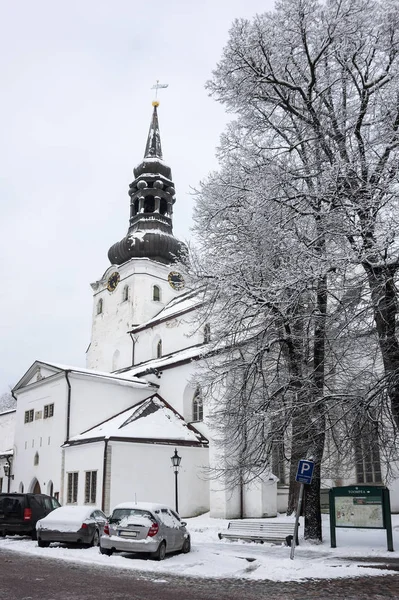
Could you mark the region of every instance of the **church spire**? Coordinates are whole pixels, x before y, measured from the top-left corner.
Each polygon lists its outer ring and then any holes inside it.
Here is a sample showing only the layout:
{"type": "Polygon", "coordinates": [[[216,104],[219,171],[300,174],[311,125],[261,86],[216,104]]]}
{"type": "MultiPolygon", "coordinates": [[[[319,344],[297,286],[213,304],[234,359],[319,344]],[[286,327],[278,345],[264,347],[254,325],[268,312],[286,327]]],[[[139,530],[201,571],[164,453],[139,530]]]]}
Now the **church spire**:
{"type": "Polygon", "coordinates": [[[153,112],[143,161],[133,169],[135,180],[129,185],[130,207],[130,216],[128,234],[121,240],[109,248],[108,257],[112,264],[121,264],[133,258],[148,258],[168,264],[172,263],[178,259],[186,247],[173,234],[173,206],[176,200],[174,186],[170,167],[163,160],[157,110],[159,103],[156,99],[153,103],[153,112]]]}
{"type": "Polygon", "coordinates": [[[163,159],[162,152],[161,142],[157,110],[158,105],[159,107],[159,102],[155,101],[153,103],[154,108],[151,122],[146,146],[144,156],[144,158],[156,158],[163,159]]]}

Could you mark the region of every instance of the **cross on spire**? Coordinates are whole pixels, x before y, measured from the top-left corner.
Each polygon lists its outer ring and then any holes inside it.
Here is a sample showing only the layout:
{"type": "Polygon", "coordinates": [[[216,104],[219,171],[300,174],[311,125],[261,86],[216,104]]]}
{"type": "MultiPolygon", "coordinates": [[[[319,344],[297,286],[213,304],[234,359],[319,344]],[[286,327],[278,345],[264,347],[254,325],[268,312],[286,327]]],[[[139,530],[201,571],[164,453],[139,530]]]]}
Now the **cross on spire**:
{"type": "Polygon", "coordinates": [[[159,102],[157,99],[158,90],[160,89],[167,88],[168,86],[168,84],[161,84],[160,85],[159,80],[157,80],[155,85],[152,86],[151,89],[155,89],[156,90],[155,95],[155,99],[152,104],[155,107],[159,106],[159,102]]]}

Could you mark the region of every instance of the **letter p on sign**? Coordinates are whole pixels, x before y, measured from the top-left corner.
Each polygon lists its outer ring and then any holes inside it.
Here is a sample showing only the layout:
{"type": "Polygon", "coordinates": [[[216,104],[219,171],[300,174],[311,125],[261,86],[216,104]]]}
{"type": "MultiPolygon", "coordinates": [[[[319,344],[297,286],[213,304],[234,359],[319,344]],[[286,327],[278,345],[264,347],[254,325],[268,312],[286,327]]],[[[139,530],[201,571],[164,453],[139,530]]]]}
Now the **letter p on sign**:
{"type": "Polygon", "coordinates": [[[314,467],[314,462],[307,460],[300,460],[298,464],[297,474],[295,480],[298,482],[306,484],[310,484],[312,479],[314,467]]]}

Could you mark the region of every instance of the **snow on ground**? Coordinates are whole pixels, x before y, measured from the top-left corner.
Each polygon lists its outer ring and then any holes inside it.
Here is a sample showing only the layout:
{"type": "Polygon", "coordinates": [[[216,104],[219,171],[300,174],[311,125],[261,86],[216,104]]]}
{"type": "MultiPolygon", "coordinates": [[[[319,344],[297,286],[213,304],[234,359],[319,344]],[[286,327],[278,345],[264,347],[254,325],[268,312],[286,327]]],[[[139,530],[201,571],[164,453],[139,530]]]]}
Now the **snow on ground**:
{"type": "MultiPolygon", "coordinates": [[[[298,581],[309,578],[318,579],[327,579],[348,577],[389,575],[395,572],[360,566],[362,562],[355,560],[367,558],[371,564],[376,557],[388,559],[399,558],[399,515],[392,515],[392,521],[395,552],[386,552],[386,530],[348,529],[337,529],[337,549],[330,548],[329,522],[327,515],[323,515],[323,530],[324,540],[322,544],[311,544],[303,540],[300,534],[300,544],[295,550],[295,559],[290,561],[290,548],[280,545],[234,542],[218,539],[217,535],[219,531],[227,528],[228,521],[220,519],[211,519],[208,514],[187,520],[192,539],[192,551],[188,554],[167,555],[164,561],[158,562],[125,554],[114,554],[110,557],[99,554],[98,548],[69,548],[56,544],[49,548],[39,548],[35,542],[27,538],[17,537],[0,538],[0,548],[35,555],[91,565],[121,569],[130,569],[158,576],[164,574],[174,575],[227,578],[245,578],[249,580],[298,581]]],[[[270,521],[288,521],[293,520],[284,516],[280,516],[270,521]]],[[[301,520],[300,531],[304,527],[301,520]]]]}

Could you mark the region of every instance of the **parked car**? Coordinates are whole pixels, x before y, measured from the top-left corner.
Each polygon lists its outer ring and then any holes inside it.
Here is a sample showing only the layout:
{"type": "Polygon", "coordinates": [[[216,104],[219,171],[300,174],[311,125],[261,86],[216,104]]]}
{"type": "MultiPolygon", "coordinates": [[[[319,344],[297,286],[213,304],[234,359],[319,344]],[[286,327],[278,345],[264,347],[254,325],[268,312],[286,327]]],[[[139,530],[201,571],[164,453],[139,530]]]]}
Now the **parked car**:
{"type": "Polygon", "coordinates": [[[48,547],[51,542],[78,543],[85,544],[89,546],[98,546],[100,537],[107,522],[107,516],[100,510],[91,506],[85,506],[71,505],[58,508],[44,518],[38,521],[36,525],[38,546],[41,547],[48,547]]]}
{"type": "Polygon", "coordinates": [[[146,553],[158,560],[163,560],[166,553],[178,551],[185,553],[189,552],[191,548],[190,535],[186,528],[186,524],[173,509],[163,505],[148,503],[124,503],[116,506],[108,520],[100,540],[100,550],[102,554],[110,555],[115,551],[133,553],[146,553]]]}
{"type": "Polygon", "coordinates": [[[36,524],[38,520],[44,517],[61,505],[56,499],[44,494],[22,493],[0,493],[0,536],[11,535],[30,535],[32,539],[36,539],[36,524]]]}

